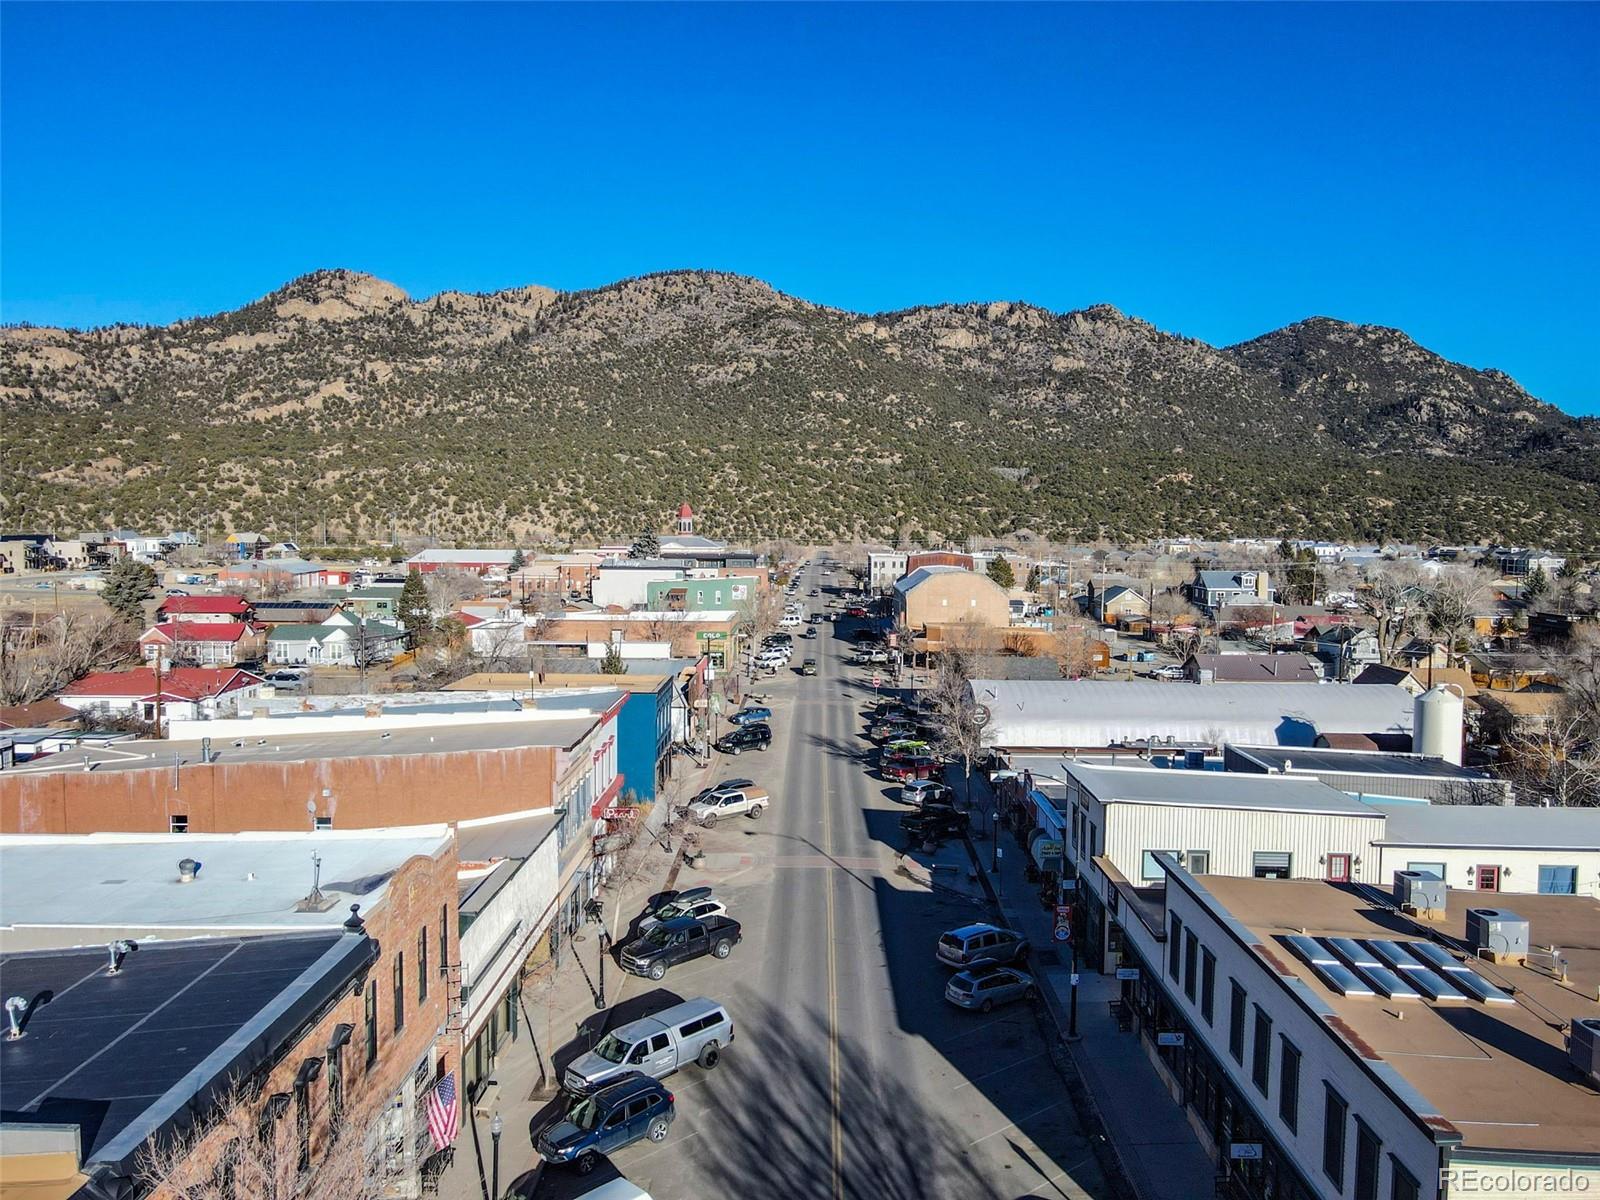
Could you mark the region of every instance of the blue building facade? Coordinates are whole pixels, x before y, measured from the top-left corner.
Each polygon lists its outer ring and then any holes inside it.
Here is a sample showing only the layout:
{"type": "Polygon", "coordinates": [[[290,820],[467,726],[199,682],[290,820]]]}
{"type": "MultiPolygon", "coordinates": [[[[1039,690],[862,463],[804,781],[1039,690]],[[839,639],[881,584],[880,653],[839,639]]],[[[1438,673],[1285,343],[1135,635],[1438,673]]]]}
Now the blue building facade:
{"type": "Polygon", "coordinates": [[[643,689],[631,690],[618,717],[618,767],[625,777],[624,792],[631,792],[641,802],[654,802],[671,748],[671,726],[672,704],[676,673],[661,677],[654,691],[643,689]]]}

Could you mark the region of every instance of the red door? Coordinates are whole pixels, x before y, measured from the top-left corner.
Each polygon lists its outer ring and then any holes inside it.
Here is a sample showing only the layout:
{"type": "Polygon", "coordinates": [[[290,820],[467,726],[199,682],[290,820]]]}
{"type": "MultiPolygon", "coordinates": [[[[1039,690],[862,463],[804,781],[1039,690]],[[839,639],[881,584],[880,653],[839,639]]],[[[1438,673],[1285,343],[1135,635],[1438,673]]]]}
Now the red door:
{"type": "Polygon", "coordinates": [[[1326,880],[1330,882],[1346,883],[1350,881],[1351,861],[1351,854],[1334,854],[1330,853],[1326,857],[1326,880]]]}
{"type": "Polygon", "coordinates": [[[1494,892],[1499,890],[1500,874],[1501,869],[1497,866],[1477,866],[1476,871],[1476,882],[1477,890],[1494,892]]]}

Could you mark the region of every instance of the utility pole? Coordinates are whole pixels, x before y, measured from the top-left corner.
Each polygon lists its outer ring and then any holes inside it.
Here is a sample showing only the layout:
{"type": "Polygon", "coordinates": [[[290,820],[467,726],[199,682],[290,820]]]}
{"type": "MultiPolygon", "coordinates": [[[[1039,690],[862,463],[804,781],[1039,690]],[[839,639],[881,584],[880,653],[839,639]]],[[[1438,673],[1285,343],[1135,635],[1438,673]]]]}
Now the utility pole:
{"type": "Polygon", "coordinates": [[[162,737],[162,657],[161,650],[158,644],[154,661],[155,703],[155,737],[158,739],[162,737]]]}

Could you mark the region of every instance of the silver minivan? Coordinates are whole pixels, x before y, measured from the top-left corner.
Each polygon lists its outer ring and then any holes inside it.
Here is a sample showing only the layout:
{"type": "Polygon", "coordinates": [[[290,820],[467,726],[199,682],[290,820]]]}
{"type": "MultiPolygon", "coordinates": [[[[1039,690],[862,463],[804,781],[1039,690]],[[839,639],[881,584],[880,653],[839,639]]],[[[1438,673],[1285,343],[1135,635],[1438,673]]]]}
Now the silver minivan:
{"type": "Polygon", "coordinates": [[[584,1095],[617,1076],[636,1070],[660,1079],[693,1062],[708,1070],[717,1066],[722,1048],[734,1039],[733,1023],[722,1005],[704,997],[685,1001],[652,1016],[633,1021],[608,1033],[595,1047],[568,1066],[561,1085],[569,1092],[584,1095]]]}

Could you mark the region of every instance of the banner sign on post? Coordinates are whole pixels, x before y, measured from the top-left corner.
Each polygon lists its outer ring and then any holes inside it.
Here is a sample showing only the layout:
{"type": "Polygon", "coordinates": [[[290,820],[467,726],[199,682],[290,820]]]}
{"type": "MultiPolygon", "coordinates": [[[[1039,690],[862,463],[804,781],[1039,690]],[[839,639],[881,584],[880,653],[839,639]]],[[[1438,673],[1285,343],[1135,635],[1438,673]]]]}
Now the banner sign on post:
{"type": "Polygon", "coordinates": [[[1176,1047],[1183,1046],[1185,1042],[1184,1032],[1174,1031],[1172,1032],[1158,1032],[1157,1041],[1159,1047],[1176,1047]]]}
{"type": "Polygon", "coordinates": [[[1116,978],[1120,981],[1138,981],[1141,973],[1139,968],[1135,967],[1119,967],[1116,972],[1116,978]]]}
{"type": "Polygon", "coordinates": [[[1230,1158],[1236,1160],[1260,1160],[1263,1156],[1263,1143],[1230,1143],[1230,1158]]]}

